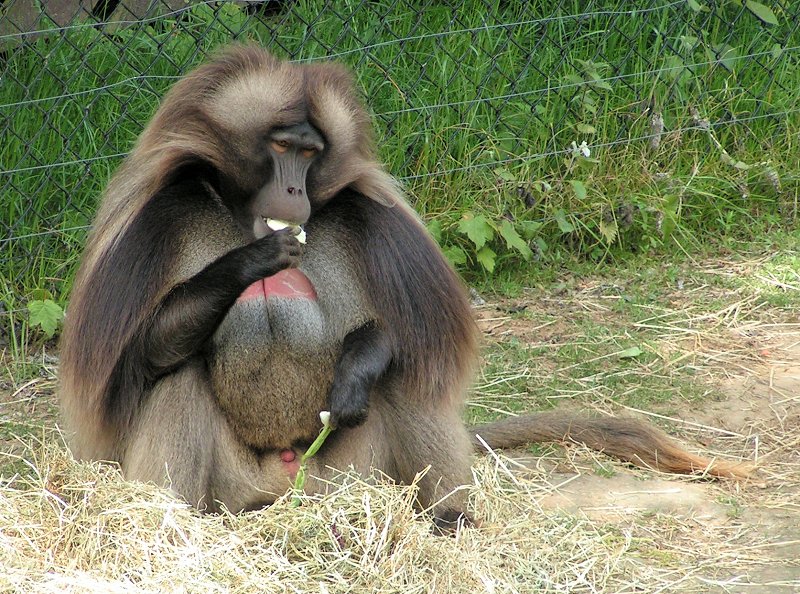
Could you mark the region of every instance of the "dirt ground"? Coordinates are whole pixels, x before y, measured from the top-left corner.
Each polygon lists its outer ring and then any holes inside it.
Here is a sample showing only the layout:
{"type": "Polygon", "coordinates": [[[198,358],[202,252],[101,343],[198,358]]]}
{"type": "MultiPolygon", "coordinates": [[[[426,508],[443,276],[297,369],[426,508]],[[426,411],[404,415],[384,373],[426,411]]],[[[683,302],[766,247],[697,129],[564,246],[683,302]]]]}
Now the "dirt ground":
{"type": "Polygon", "coordinates": [[[750,555],[742,560],[741,573],[710,585],[710,591],[781,593],[800,592],[800,436],[796,430],[800,421],[800,343],[794,342],[776,350],[777,358],[753,370],[754,374],[728,380],[724,388],[731,398],[687,414],[685,421],[726,430],[743,438],[728,440],[749,443],[759,468],[753,480],[741,485],[735,485],[642,478],[624,472],[607,477],[584,473],[579,475],[555,472],[549,477],[553,492],[540,501],[543,508],[558,508],[604,522],[624,521],[632,514],[663,514],[698,523],[697,537],[735,532],[735,538],[750,555]]]}
{"type": "MultiPolygon", "coordinates": [[[[684,568],[686,581],[703,582],[709,592],[800,593],[800,431],[800,323],[759,324],[741,323],[724,332],[728,344],[721,350],[719,337],[704,344],[693,337],[693,357],[702,361],[703,381],[713,383],[724,398],[696,403],[676,417],[673,413],[668,420],[686,437],[685,442],[728,458],[754,461],[757,469],[750,480],[743,482],[689,481],[628,468],[619,469],[609,476],[592,470],[593,453],[567,451],[567,461],[515,453],[513,459],[532,468],[548,467],[547,478],[539,504],[544,510],[559,510],[608,525],[628,525],[632,518],[643,518],[642,531],[658,539],[658,529],[664,529],[665,555],[672,551],[689,552],[696,547],[697,566],[684,568]]],[[[481,325],[489,340],[505,340],[512,335],[528,343],[535,335],[540,341],[542,332],[524,320],[498,317],[494,306],[483,310],[481,325]]],[[[517,303],[503,303],[502,311],[516,311],[522,306],[517,303]]],[[[558,308],[569,308],[569,303],[561,303],[558,308]]]]}

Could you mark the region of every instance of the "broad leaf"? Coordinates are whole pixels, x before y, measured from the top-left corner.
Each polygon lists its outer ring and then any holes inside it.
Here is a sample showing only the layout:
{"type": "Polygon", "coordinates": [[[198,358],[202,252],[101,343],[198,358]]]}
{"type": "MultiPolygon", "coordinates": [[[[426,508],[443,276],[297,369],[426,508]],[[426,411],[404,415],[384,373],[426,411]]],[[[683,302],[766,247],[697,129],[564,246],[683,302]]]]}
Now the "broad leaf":
{"type": "Polygon", "coordinates": [[[476,250],[480,250],[487,242],[493,238],[494,234],[494,230],[483,215],[476,216],[471,213],[466,213],[459,222],[458,226],[458,230],[469,238],[475,246],[476,250]]]}
{"type": "Polygon", "coordinates": [[[569,180],[569,184],[571,185],[576,196],[580,200],[585,200],[587,196],[587,191],[585,185],[581,181],[577,180],[569,180]]]}
{"type": "Polygon", "coordinates": [[[715,58],[722,66],[731,72],[733,72],[739,60],[739,54],[736,48],[726,44],[719,44],[714,46],[715,58]]]}
{"type": "Polygon", "coordinates": [[[445,256],[449,261],[449,262],[455,266],[463,265],[467,263],[467,259],[466,252],[461,248],[457,246],[449,246],[445,248],[444,247],[443,252],[445,256]]]}
{"type": "Polygon", "coordinates": [[[764,4],[750,0],[746,0],[746,7],[758,18],[762,21],[769,24],[776,25],[778,24],[778,19],[772,10],[764,4]]]}
{"type": "Polygon", "coordinates": [[[565,234],[573,232],[575,228],[567,219],[565,214],[562,209],[558,209],[554,214],[555,219],[561,232],[565,234]]]}
{"type": "Polygon", "coordinates": [[[687,0],[687,4],[691,10],[695,11],[696,12],[701,12],[703,7],[695,0],[687,0]]]}
{"type": "Polygon", "coordinates": [[[621,359],[635,358],[641,355],[643,351],[638,347],[633,346],[618,353],[618,357],[621,359]]]}
{"type": "Polygon", "coordinates": [[[441,244],[442,234],[441,222],[438,220],[434,220],[429,222],[426,226],[428,231],[433,238],[437,243],[441,244]]]}
{"type": "Polygon", "coordinates": [[[599,226],[600,231],[603,236],[608,244],[612,244],[616,240],[618,232],[618,226],[616,220],[612,220],[609,222],[604,221],[606,220],[601,220],[599,226]]]}
{"type": "Polygon", "coordinates": [[[45,334],[50,338],[54,336],[56,330],[64,315],[60,306],[50,299],[32,301],[28,304],[29,316],[29,324],[34,327],[40,327],[45,334]]]}
{"type": "Polygon", "coordinates": [[[521,254],[526,261],[530,259],[532,255],[532,251],[528,245],[517,232],[512,223],[504,219],[499,229],[500,235],[505,239],[509,249],[514,249],[521,253],[521,254]]]}
{"type": "Polygon", "coordinates": [[[539,221],[520,221],[517,223],[517,227],[522,235],[523,238],[527,240],[531,240],[539,229],[543,226],[543,223],[539,221]]]}
{"type": "Polygon", "coordinates": [[[476,253],[477,261],[490,273],[492,273],[495,267],[496,253],[487,246],[485,246],[476,253]]]}
{"type": "Polygon", "coordinates": [[[517,182],[517,177],[506,168],[496,168],[494,171],[495,175],[500,179],[507,182],[517,182]]]}

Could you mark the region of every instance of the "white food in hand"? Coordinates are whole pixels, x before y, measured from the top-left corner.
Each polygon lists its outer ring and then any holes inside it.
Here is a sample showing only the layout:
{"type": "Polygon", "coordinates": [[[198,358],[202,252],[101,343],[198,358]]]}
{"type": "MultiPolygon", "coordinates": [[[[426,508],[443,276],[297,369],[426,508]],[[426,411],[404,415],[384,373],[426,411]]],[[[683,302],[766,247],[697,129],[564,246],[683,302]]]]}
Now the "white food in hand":
{"type": "Polygon", "coordinates": [[[290,228],[300,244],[306,244],[306,234],[303,228],[298,225],[277,219],[265,218],[265,222],[268,227],[274,231],[279,231],[285,229],[290,228]]]}
{"type": "Polygon", "coordinates": [[[329,425],[330,421],[330,412],[328,411],[321,411],[319,414],[320,419],[323,425],[324,426],[325,426],[329,425]]]}

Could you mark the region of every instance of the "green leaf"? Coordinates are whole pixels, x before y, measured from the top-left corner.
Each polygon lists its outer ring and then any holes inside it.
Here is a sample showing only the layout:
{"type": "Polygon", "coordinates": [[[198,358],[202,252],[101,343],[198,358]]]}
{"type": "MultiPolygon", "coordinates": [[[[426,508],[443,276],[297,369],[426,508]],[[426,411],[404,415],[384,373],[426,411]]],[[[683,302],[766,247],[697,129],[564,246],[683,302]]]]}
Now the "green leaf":
{"type": "Polygon", "coordinates": [[[744,162],[736,160],[732,164],[733,167],[740,170],[745,171],[749,170],[753,167],[752,166],[744,162]]]}
{"type": "Polygon", "coordinates": [[[733,72],[739,57],[738,51],[736,48],[726,44],[719,44],[714,46],[715,55],[714,56],[717,61],[725,68],[730,71],[733,72]]]}
{"type": "Polygon", "coordinates": [[[779,20],[771,9],[763,4],[750,0],[746,0],[746,7],[758,18],[762,21],[768,24],[777,25],[779,20]]]}
{"type": "Polygon", "coordinates": [[[682,58],[678,56],[667,56],[664,60],[664,67],[660,74],[665,80],[672,81],[676,80],[687,71],[685,64],[682,58]]]}
{"type": "Polygon", "coordinates": [[[496,253],[487,246],[485,246],[476,253],[477,260],[489,273],[493,272],[495,265],[496,253]]]}
{"type": "Polygon", "coordinates": [[[437,243],[441,244],[442,234],[441,222],[438,220],[434,220],[429,222],[426,226],[428,231],[433,238],[437,243]]]}
{"type": "Polygon", "coordinates": [[[561,232],[565,234],[573,232],[575,228],[567,219],[565,214],[562,209],[558,209],[554,214],[555,219],[561,232]]]}
{"type": "Polygon", "coordinates": [[[543,223],[538,221],[520,221],[516,224],[521,234],[524,239],[529,241],[533,238],[536,233],[543,225],[543,223]]]}
{"type": "Polygon", "coordinates": [[[509,171],[508,169],[504,168],[496,168],[494,172],[497,177],[502,180],[508,182],[516,182],[517,180],[516,176],[509,171]]]}
{"type": "Polygon", "coordinates": [[[633,358],[637,357],[641,355],[643,351],[638,347],[634,346],[624,350],[617,354],[620,359],[626,359],[633,358]]]}
{"type": "Polygon", "coordinates": [[[695,0],[687,0],[687,4],[692,11],[696,12],[701,12],[703,7],[695,0]]]}
{"type": "Polygon", "coordinates": [[[680,206],[680,197],[674,194],[664,195],[663,208],[663,217],[661,230],[665,238],[671,236],[677,226],[678,214],[680,206]]]}
{"type": "Polygon", "coordinates": [[[616,220],[612,220],[609,222],[604,221],[606,220],[601,220],[599,226],[600,231],[603,236],[608,244],[612,244],[616,240],[618,232],[618,226],[616,220]]]}
{"type": "Polygon", "coordinates": [[[677,227],[677,217],[675,213],[665,212],[664,215],[661,228],[662,233],[665,238],[670,237],[674,232],[677,227]]]}
{"type": "Polygon", "coordinates": [[[532,251],[528,245],[520,236],[511,222],[504,219],[499,229],[500,234],[505,240],[509,249],[514,249],[518,251],[527,262],[533,255],[532,251]]]}
{"type": "Polygon", "coordinates": [[[51,300],[53,299],[52,295],[48,290],[44,289],[33,289],[30,294],[29,301],[40,301],[51,300]]]}
{"type": "Polygon", "coordinates": [[[608,91],[612,91],[613,89],[609,82],[603,81],[591,81],[590,83],[593,87],[601,89],[608,91]]]}
{"type": "Polygon", "coordinates": [[[64,316],[63,311],[60,306],[50,299],[32,301],[28,304],[29,316],[29,324],[34,327],[40,327],[45,334],[50,338],[54,337],[55,332],[64,316]]]}
{"type": "Polygon", "coordinates": [[[776,43],[777,44],[773,44],[771,51],[773,59],[775,59],[776,60],[780,58],[783,53],[783,48],[780,44],[776,43]]]}
{"type": "Polygon", "coordinates": [[[585,185],[581,181],[577,180],[569,180],[569,183],[572,187],[575,194],[578,199],[582,201],[586,199],[587,195],[587,191],[585,185]]]}
{"type": "Polygon", "coordinates": [[[668,194],[664,196],[663,203],[663,207],[665,212],[675,215],[677,214],[680,204],[680,200],[678,194],[668,194]]]}
{"type": "Polygon", "coordinates": [[[576,127],[579,132],[585,134],[593,134],[596,132],[596,128],[588,124],[580,123],[576,127]]]}
{"type": "Polygon", "coordinates": [[[699,39],[697,36],[687,35],[683,35],[679,37],[682,45],[685,50],[692,50],[698,45],[699,39]]]}
{"type": "Polygon", "coordinates": [[[483,215],[476,216],[472,213],[466,213],[459,222],[458,226],[458,230],[469,238],[475,246],[476,250],[480,250],[486,243],[494,237],[494,230],[483,215]]]}
{"type": "Polygon", "coordinates": [[[443,252],[446,258],[455,266],[459,266],[463,265],[467,263],[467,256],[465,251],[461,247],[455,246],[449,246],[445,248],[444,247],[443,252]]]}

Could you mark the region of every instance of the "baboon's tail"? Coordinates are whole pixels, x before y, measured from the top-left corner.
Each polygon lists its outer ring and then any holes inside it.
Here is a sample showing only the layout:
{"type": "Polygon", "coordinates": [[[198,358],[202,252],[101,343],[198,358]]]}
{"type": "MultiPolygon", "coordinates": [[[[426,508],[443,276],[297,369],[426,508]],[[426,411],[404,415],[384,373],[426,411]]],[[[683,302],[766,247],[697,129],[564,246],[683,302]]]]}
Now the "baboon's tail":
{"type": "Polygon", "coordinates": [[[485,448],[474,435],[478,434],[493,449],[510,448],[532,443],[551,442],[575,442],[638,466],[672,473],[689,474],[705,474],[716,477],[744,479],[751,474],[753,467],[747,463],[733,463],[709,459],[686,451],[659,429],[632,418],[594,417],[586,415],[560,412],[543,412],[534,414],[508,418],[487,424],[469,428],[475,452],[485,452],[485,448]]]}

